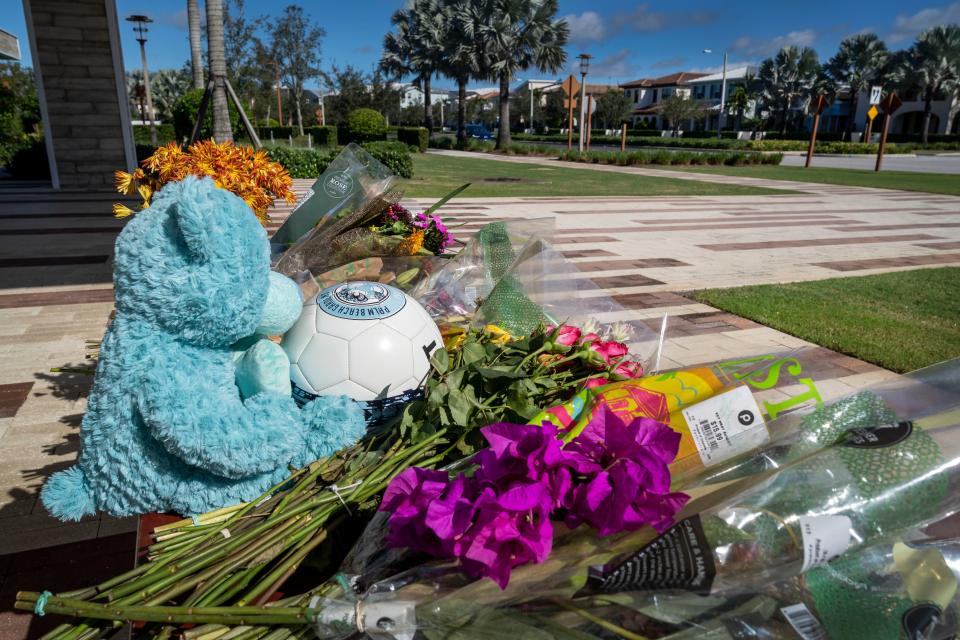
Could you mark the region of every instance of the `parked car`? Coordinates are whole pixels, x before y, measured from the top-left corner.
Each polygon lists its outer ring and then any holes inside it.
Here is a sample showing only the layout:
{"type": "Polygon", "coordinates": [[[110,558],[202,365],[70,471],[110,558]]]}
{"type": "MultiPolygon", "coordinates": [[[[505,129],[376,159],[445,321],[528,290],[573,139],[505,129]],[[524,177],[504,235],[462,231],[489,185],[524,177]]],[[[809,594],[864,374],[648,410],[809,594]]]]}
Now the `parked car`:
{"type": "Polygon", "coordinates": [[[493,134],[482,124],[467,124],[465,128],[468,137],[481,140],[493,140],[493,134]]]}

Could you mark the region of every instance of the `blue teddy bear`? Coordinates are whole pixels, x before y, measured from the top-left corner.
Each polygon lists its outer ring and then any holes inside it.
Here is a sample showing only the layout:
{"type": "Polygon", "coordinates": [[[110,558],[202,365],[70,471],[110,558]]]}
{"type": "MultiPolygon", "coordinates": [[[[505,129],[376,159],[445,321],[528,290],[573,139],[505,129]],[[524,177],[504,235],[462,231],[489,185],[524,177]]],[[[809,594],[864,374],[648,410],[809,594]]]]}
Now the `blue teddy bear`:
{"type": "Polygon", "coordinates": [[[290,395],[289,364],[280,346],[258,336],[281,334],[296,322],[303,301],[295,282],[270,271],[270,250],[266,233],[242,199],[204,179],[190,177],[162,188],[149,208],[135,215],[116,240],[114,275],[116,312],[102,342],[96,376],[80,432],[82,449],[76,465],[49,478],[40,497],[50,513],[63,520],[76,520],[101,510],[119,516],[164,510],[193,515],[257,497],[289,474],[290,467],[300,467],[357,441],[366,430],[362,409],[347,397],[322,397],[299,409],[290,395]]]}

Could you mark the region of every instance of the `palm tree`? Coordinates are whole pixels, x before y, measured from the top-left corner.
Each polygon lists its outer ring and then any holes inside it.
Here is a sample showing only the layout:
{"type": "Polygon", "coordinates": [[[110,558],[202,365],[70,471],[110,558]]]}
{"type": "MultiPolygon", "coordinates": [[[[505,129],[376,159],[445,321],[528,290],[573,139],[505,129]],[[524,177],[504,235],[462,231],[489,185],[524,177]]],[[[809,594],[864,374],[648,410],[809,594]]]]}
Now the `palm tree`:
{"type": "Polygon", "coordinates": [[[858,107],[859,95],[868,90],[870,86],[878,82],[890,56],[887,46],[873,33],[852,36],[842,41],[837,52],[824,67],[836,90],[845,85],[849,89],[850,101],[845,137],[850,140],[858,107]]]}
{"type": "Polygon", "coordinates": [[[442,40],[445,27],[445,15],[438,3],[433,0],[415,0],[409,8],[396,11],[391,18],[391,22],[396,28],[396,32],[390,32],[385,36],[380,67],[385,74],[398,80],[407,75],[414,75],[424,95],[424,126],[432,132],[433,124],[431,98],[431,78],[438,71],[442,57],[442,40]]]}
{"type": "Polygon", "coordinates": [[[471,79],[485,77],[487,65],[484,46],[478,39],[481,29],[482,16],[479,10],[479,3],[471,0],[443,0],[442,4],[445,24],[441,40],[443,53],[440,71],[457,82],[458,95],[457,122],[457,141],[459,146],[465,146],[467,138],[466,129],[466,86],[471,79]]]}
{"type": "Polygon", "coordinates": [[[496,149],[503,149],[510,145],[509,87],[514,73],[536,66],[542,72],[555,72],[562,68],[566,61],[565,46],[569,36],[569,27],[565,21],[555,19],[558,8],[558,0],[476,0],[479,4],[482,18],[480,39],[484,44],[489,60],[488,76],[499,80],[499,102],[500,122],[496,149]]]}
{"type": "Polygon", "coordinates": [[[187,0],[187,5],[189,32],[189,37],[191,52],[191,63],[193,78],[193,88],[198,89],[204,88],[204,79],[202,59],[201,36],[201,21],[198,0],[187,0]]]}
{"type": "Polygon", "coordinates": [[[232,141],[232,136],[225,85],[226,75],[226,70],[223,11],[222,0],[206,0],[209,70],[210,76],[214,82],[214,88],[212,98],[213,130],[213,139],[217,142],[232,141]]]}
{"type": "Polygon", "coordinates": [[[952,24],[932,27],[921,33],[905,58],[906,68],[905,79],[921,91],[924,101],[924,113],[922,131],[922,143],[927,144],[931,119],[932,103],[936,95],[942,93],[953,94],[960,84],[960,25],[952,24]]]}
{"type": "Polygon", "coordinates": [[[767,105],[779,113],[780,128],[781,136],[786,132],[788,111],[798,100],[807,96],[817,81],[820,68],[817,53],[809,47],[788,46],[783,48],[772,58],[768,58],[761,63],[759,71],[759,80],[761,84],[762,98],[767,105]]]}

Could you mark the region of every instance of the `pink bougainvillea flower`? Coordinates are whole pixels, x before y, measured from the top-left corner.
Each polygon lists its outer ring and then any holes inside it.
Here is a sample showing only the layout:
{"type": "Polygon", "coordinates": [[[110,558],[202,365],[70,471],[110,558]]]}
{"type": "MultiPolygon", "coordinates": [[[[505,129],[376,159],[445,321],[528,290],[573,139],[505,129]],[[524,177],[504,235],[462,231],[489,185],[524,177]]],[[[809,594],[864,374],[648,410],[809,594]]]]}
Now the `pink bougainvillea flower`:
{"type": "Polygon", "coordinates": [[[379,510],[391,512],[390,525],[386,540],[389,546],[406,547],[433,554],[439,554],[443,548],[440,538],[431,531],[424,518],[429,506],[441,495],[448,485],[449,475],[445,472],[412,467],[405,470],[391,481],[385,492],[379,510]]]}
{"type": "Polygon", "coordinates": [[[687,500],[687,495],[669,492],[671,478],[668,466],[676,456],[681,435],[662,423],[648,418],[638,418],[626,424],[609,409],[597,414],[580,434],[564,448],[565,453],[581,456],[578,470],[585,478],[575,484],[563,501],[569,512],[567,520],[571,527],[584,522],[597,529],[600,536],[636,529],[649,524],[661,532],[670,526],[676,513],[687,500]]]}

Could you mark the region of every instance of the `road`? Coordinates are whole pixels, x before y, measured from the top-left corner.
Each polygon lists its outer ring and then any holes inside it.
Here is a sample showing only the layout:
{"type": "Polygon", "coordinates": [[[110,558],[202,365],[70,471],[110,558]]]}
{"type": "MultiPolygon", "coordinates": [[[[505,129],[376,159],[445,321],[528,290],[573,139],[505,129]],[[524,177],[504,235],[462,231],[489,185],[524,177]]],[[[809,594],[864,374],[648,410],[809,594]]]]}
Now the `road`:
{"type": "MultiPolygon", "coordinates": [[[[960,174],[960,154],[954,155],[925,155],[911,156],[889,155],[884,158],[882,170],[953,174],[960,174]]],[[[873,170],[875,165],[876,157],[872,155],[856,156],[834,156],[818,155],[813,158],[812,166],[845,169],[860,169],[873,170]]],[[[782,164],[784,166],[803,166],[805,159],[804,155],[785,155],[782,164]]]]}
{"type": "MultiPolygon", "coordinates": [[[[939,155],[889,155],[884,157],[883,170],[951,174],[960,174],[960,154],[939,155]]],[[[876,155],[838,156],[817,155],[813,161],[813,166],[846,169],[857,169],[874,170],[876,155]]],[[[782,166],[803,166],[805,156],[801,154],[784,156],[782,166]]],[[[597,151],[619,151],[619,146],[601,145],[592,145],[591,149],[597,151]]],[[[529,144],[552,146],[558,149],[565,149],[566,145],[562,143],[542,142],[530,142],[529,144]]],[[[653,151],[665,149],[661,147],[635,147],[628,146],[627,151],[646,150],[653,151]]],[[[694,149],[667,148],[671,151],[697,151],[694,149]]],[[[527,145],[527,141],[517,141],[527,145]]]]}

